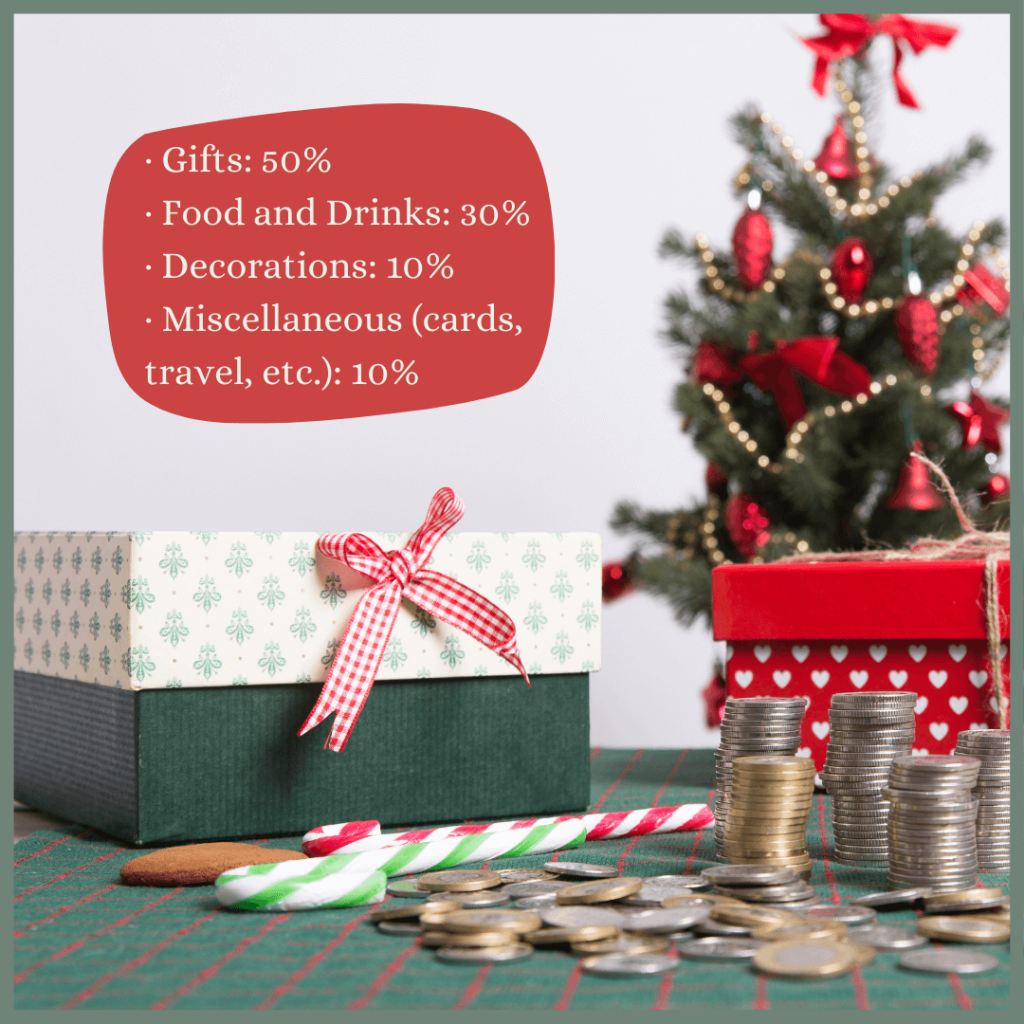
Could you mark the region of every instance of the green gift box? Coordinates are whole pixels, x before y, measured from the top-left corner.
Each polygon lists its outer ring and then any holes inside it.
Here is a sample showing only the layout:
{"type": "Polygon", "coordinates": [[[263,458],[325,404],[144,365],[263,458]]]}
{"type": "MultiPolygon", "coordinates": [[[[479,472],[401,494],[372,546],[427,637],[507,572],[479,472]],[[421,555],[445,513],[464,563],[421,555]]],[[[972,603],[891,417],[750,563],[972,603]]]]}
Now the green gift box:
{"type": "MultiPolygon", "coordinates": [[[[566,812],[584,809],[589,798],[589,676],[600,664],[600,536],[593,534],[447,534],[427,565],[490,598],[516,621],[519,652],[532,680],[530,688],[493,652],[404,600],[373,688],[344,752],[324,750],[330,719],[302,738],[295,735],[315,702],[340,637],[359,597],[374,581],[316,552],[317,533],[134,532],[15,534],[15,797],[31,806],[90,826],[135,844],[294,834],[331,822],[375,818],[385,826],[566,812]]],[[[403,546],[409,534],[368,534],[386,550],[403,546]]]]}

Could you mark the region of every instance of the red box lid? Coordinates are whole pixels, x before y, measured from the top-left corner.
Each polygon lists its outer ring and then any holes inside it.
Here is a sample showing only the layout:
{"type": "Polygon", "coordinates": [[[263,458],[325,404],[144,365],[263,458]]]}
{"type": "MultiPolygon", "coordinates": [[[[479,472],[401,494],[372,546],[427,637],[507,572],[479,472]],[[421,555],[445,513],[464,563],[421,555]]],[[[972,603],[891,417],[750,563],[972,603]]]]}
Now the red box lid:
{"type": "MultiPolygon", "coordinates": [[[[980,560],[955,561],[841,562],[723,566],[712,570],[713,632],[717,640],[918,639],[985,639],[986,633],[984,606],[984,562],[980,560]]],[[[997,577],[1001,611],[1000,636],[1009,637],[1010,561],[998,562],[997,577]]]]}

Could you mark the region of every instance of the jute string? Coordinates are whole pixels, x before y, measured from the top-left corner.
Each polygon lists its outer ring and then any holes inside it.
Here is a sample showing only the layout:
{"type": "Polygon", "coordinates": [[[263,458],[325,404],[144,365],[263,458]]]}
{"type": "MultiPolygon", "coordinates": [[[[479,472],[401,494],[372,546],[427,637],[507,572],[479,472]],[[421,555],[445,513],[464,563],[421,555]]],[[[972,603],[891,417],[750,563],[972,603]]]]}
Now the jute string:
{"type": "Polygon", "coordinates": [[[991,688],[996,704],[999,729],[1009,729],[1008,697],[1004,685],[1000,652],[1001,614],[998,591],[997,564],[1000,559],[1009,559],[1010,535],[1008,531],[984,531],[978,529],[963,508],[948,477],[941,468],[921,453],[911,452],[911,456],[925,464],[936,477],[947,493],[963,532],[960,537],[948,541],[926,536],[904,549],[879,549],[851,552],[822,552],[791,556],[780,559],[780,563],[837,562],[873,562],[984,559],[985,605],[986,632],[991,670],[991,688]]]}

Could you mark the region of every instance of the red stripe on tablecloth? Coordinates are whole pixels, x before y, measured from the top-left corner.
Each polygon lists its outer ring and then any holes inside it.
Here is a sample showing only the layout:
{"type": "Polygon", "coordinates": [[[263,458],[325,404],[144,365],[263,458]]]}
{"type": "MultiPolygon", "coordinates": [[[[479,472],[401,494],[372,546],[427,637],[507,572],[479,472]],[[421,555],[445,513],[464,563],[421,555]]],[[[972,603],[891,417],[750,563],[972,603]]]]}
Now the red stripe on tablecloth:
{"type": "MultiPolygon", "coordinates": [[[[658,993],[652,1010],[664,1010],[668,1009],[670,1001],[670,997],[673,985],[673,972],[669,971],[664,973],[659,984],[658,993]]],[[[673,957],[677,956],[677,944],[672,942],[666,955],[673,957]]]]}
{"type": "Polygon", "coordinates": [[[851,972],[851,976],[857,1000],[857,1008],[861,1010],[870,1010],[871,1008],[867,993],[867,988],[860,966],[855,966],[851,972]]]}
{"type": "Polygon", "coordinates": [[[592,748],[590,759],[591,763],[594,760],[602,748],[600,747],[592,748]]]}
{"type": "Polygon", "coordinates": [[[72,838],[80,838],[92,832],[92,829],[87,828],[81,832],[67,835],[55,840],[43,848],[13,862],[13,866],[15,867],[35,857],[47,852],[54,847],[72,838]]]}
{"type": "MultiPolygon", "coordinates": [[[[947,974],[948,982],[952,990],[958,1006],[962,1009],[973,1009],[973,1001],[969,995],[964,991],[958,975],[954,971],[947,974]]],[[[933,942],[933,948],[940,950],[944,948],[944,943],[933,942]]],[[[918,917],[923,916],[918,910],[918,917]]]]}
{"type": "Polygon", "coordinates": [[[177,932],[166,938],[138,957],[114,971],[109,972],[91,985],[67,1001],[58,1009],[72,1009],[91,998],[100,989],[114,979],[130,972],[145,963],[162,950],[184,936],[195,930],[204,923],[217,915],[220,911],[214,911],[184,927],[177,932]]]}
{"type": "Polygon", "coordinates": [[[564,988],[559,998],[554,1006],[554,1010],[564,1010],[568,1009],[582,974],[582,965],[577,961],[567,980],[564,988]]]}
{"type": "Polygon", "coordinates": [[[273,991],[264,1002],[254,1008],[260,1010],[271,1009],[278,1000],[292,989],[301,981],[339,945],[343,942],[356,926],[368,918],[370,911],[367,911],[344,926],[334,938],[317,953],[308,960],[305,965],[273,991]]]}
{"type": "MultiPolygon", "coordinates": [[[[150,1006],[151,1010],[166,1010],[170,1005],[213,977],[220,971],[225,964],[236,957],[249,946],[258,941],[266,934],[284,920],[284,915],[274,917],[263,926],[259,932],[254,935],[246,937],[231,950],[174,992],[150,1006]]],[[[208,916],[215,916],[219,910],[208,916]]]]}
{"type": "Polygon", "coordinates": [[[142,908],[67,946],[16,975],[13,980],[16,985],[23,981],[38,969],[47,964],[61,959],[85,945],[89,942],[117,928],[152,908],[176,895],[182,891],[180,887],[148,904],[142,908]]]}
{"type": "Polygon", "coordinates": [[[756,980],[756,993],[753,1008],[756,1010],[766,1010],[770,1008],[770,1004],[767,997],[768,979],[763,975],[759,975],[756,980]]]}
{"type": "Polygon", "coordinates": [[[488,976],[493,967],[493,963],[485,963],[477,973],[472,981],[467,987],[458,1001],[453,1007],[454,1010],[463,1010],[467,1008],[481,991],[488,976]]]}
{"type": "Polygon", "coordinates": [[[593,813],[597,811],[608,797],[609,797],[635,766],[645,752],[645,749],[641,748],[635,753],[619,776],[593,806],[588,813],[593,813]]]}
{"type": "Polygon", "coordinates": [[[122,852],[118,849],[108,854],[101,856],[86,864],[60,875],[56,876],[41,884],[27,889],[18,895],[14,897],[13,902],[18,902],[30,894],[48,886],[69,876],[77,872],[111,858],[122,852]]]}
{"type": "MultiPolygon", "coordinates": [[[[693,845],[689,856],[684,867],[684,874],[689,874],[692,863],[695,858],[705,830],[698,828],[695,832],[693,845]]],[[[710,790],[707,796],[707,800],[709,804],[714,794],[715,790],[710,790]]]]}
{"type": "Polygon", "coordinates": [[[352,1010],[365,1009],[396,973],[400,971],[405,962],[420,948],[421,937],[417,937],[414,943],[399,954],[380,974],[371,984],[363,996],[348,1005],[345,1009],[352,1010]]]}
{"type": "MultiPolygon", "coordinates": [[[[656,808],[659,801],[689,753],[689,750],[683,750],[673,766],[669,774],[653,799],[651,807],[656,808]]],[[[642,837],[639,833],[628,843],[618,861],[618,868],[620,875],[627,858],[642,837]]]]}
{"type": "Polygon", "coordinates": [[[104,888],[87,896],[82,898],[74,903],[61,908],[40,920],[33,922],[14,932],[12,937],[16,938],[21,937],[33,928],[40,926],[83,904],[101,896],[112,889],[119,887],[112,883],[104,888]]]}

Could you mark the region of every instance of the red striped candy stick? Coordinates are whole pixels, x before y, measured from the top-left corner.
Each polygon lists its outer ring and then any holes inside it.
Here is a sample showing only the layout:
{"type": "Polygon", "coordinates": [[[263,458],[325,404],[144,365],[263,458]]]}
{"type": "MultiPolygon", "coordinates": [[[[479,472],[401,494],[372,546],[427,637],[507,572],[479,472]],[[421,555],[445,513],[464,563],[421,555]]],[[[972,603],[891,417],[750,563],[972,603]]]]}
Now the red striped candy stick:
{"type": "MultiPolygon", "coordinates": [[[[490,824],[470,824],[375,835],[354,839],[343,838],[347,823],[316,828],[303,837],[303,850],[310,856],[326,856],[335,852],[353,853],[413,843],[421,843],[482,833],[500,832],[567,820],[573,816],[562,816],[497,822],[490,824]]],[[[714,817],[710,808],[702,804],[685,804],[680,806],[580,815],[587,832],[587,840],[612,839],[648,834],[657,834],[699,829],[713,823],[714,817]]]]}

